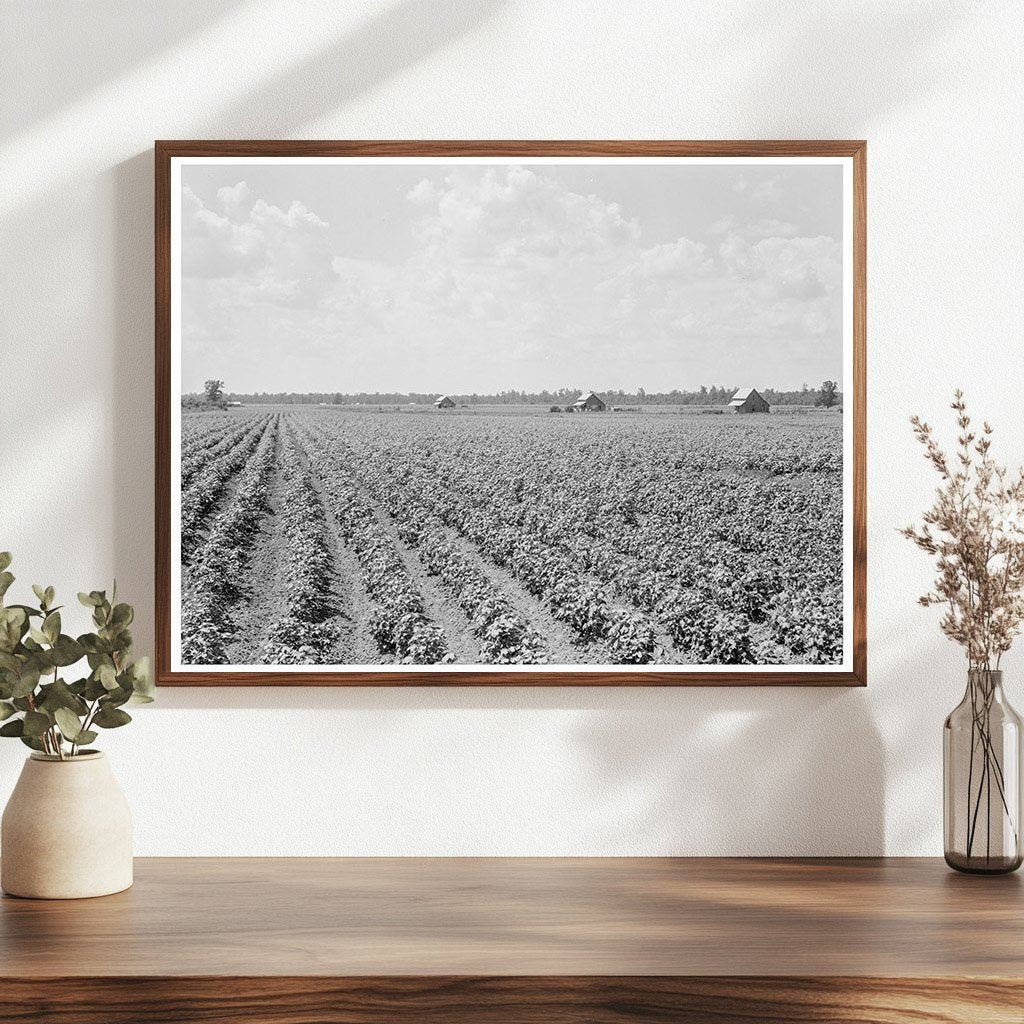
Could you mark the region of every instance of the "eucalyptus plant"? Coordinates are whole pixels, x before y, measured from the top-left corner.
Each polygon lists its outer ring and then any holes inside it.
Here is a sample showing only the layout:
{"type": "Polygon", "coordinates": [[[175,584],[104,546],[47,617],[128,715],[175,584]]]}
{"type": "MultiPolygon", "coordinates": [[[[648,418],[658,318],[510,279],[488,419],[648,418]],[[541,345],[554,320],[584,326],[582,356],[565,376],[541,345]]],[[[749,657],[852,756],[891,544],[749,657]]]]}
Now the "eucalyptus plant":
{"type": "Polygon", "coordinates": [[[116,581],[109,600],[104,590],[78,594],[78,600],[91,610],[95,631],[74,638],[62,632],[61,609],[52,586],[32,586],[38,605],[4,604],[5,596],[15,578],[8,570],[12,558],[9,552],[0,552],[0,722],[0,736],[18,738],[31,749],[64,759],[75,756],[83,746],[96,740],[99,729],[112,729],[128,724],[132,719],[124,705],[148,703],[154,699],[148,658],[132,659],[132,636],[129,628],[135,615],[131,604],[117,602],[116,581]],[[64,677],[85,659],[89,674],[71,683],[64,677]]]}

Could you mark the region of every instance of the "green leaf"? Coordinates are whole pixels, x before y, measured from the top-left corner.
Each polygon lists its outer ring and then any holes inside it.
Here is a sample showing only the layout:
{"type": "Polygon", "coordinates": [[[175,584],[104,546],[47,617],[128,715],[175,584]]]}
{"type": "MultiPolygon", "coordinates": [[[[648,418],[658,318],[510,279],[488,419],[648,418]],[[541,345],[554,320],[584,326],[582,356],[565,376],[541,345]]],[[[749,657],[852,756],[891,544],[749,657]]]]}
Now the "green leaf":
{"type": "Polygon", "coordinates": [[[28,617],[23,609],[16,607],[0,609],[0,648],[11,653],[20,641],[27,627],[28,617]]]}
{"type": "Polygon", "coordinates": [[[151,674],[150,658],[143,657],[134,662],[127,670],[132,682],[133,695],[130,701],[134,704],[151,703],[155,698],[155,687],[151,674]]]}
{"type": "Polygon", "coordinates": [[[0,737],[20,737],[24,735],[24,721],[19,718],[7,722],[0,727],[0,737]]]}
{"type": "Polygon", "coordinates": [[[30,627],[29,631],[29,635],[36,644],[43,645],[49,645],[51,641],[49,639],[47,635],[35,627],[30,627]]]}
{"type": "Polygon", "coordinates": [[[111,656],[111,642],[103,637],[96,637],[96,652],[89,655],[89,668],[93,669],[97,669],[102,665],[107,665],[114,666],[114,660],[111,656]]]}
{"type": "Polygon", "coordinates": [[[133,607],[125,603],[121,603],[114,606],[111,616],[110,623],[113,627],[120,629],[126,627],[131,624],[134,618],[134,612],[133,607]]]}
{"type": "Polygon", "coordinates": [[[78,742],[80,733],[83,731],[82,726],[82,722],[76,714],[67,708],[62,707],[55,709],[54,716],[56,723],[64,737],[72,742],[78,742]]]}
{"type": "Polygon", "coordinates": [[[94,675],[90,675],[85,682],[85,686],[82,695],[87,701],[94,701],[106,695],[107,691],[98,678],[94,675]]]}
{"type": "Polygon", "coordinates": [[[4,596],[11,585],[14,581],[15,577],[10,573],[6,571],[2,571],[0,574],[0,599],[4,596]]]}
{"type": "Polygon", "coordinates": [[[88,711],[88,706],[68,685],[62,678],[40,687],[40,695],[36,702],[37,709],[54,712],[59,708],[67,709],[79,717],[83,717],[88,711]]]}
{"type": "Polygon", "coordinates": [[[101,664],[96,673],[99,680],[105,689],[109,691],[117,689],[119,685],[117,680],[116,673],[112,665],[106,664],[101,664]]]}
{"type": "Polygon", "coordinates": [[[36,711],[30,711],[25,714],[23,725],[24,735],[31,737],[40,737],[48,731],[52,724],[49,715],[36,711]]]}
{"type": "Polygon", "coordinates": [[[10,552],[6,551],[0,551],[0,571],[6,570],[10,565],[12,561],[12,556],[10,552]]]}
{"type": "MultiPolygon", "coordinates": [[[[40,740],[34,737],[29,737],[22,735],[20,738],[22,743],[36,751],[45,752],[45,748],[40,740]]],[[[0,728],[0,735],[2,735],[2,728],[0,728]]]]}
{"type": "Polygon", "coordinates": [[[61,618],[59,612],[53,611],[45,619],[41,628],[46,637],[51,644],[55,643],[61,632],[61,618]]]}
{"type": "MultiPolygon", "coordinates": [[[[130,723],[132,720],[131,716],[120,708],[111,706],[104,704],[97,713],[93,719],[93,723],[100,728],[109,729],[116,728],[130,723]]],[[[0,727],[0,734],[2,734],[2,727],[0,727]]]]}
{"type": "Polygon", "coordinates": [[[61,634],[53,646],[52,659],[55,666],[64,667],[75,664],[85,656],[86,652],[82,646],[70,636],[61,634]]]}
{"type": "Polygon", "coordinates": [[[32,584],[31,588],[42,606],[46,607],[46,591],[44,587],[36,584],[32,584]]]}
{"type": "Polygon", "coordinates": [[[20,628],[27,620],[28,615],[25,609],[21,606],[14,605],[0,610],[0,620],[16,626],[20,628]]]}
{"type": "Polygon", "coordinates": [[[17,709],[8,701],[0,701],[0,721],[4,721],[17,713],[17,709]]]}
{"type": "MultiPolygon", "coordinates": [[[[81,635],[78,641],[81,646],[91,655],[109,655],[112,649],[109,641],[105,638],[93,633],[81,635]]],[[[95,669],[96,665],[90,656],[90,666],[95,669]]]]}
{"type": "Polygon", "coordinates": [[[22,610],[28,618],[34,617],[43,618],[43,613],[35,607],[19,604],[12,604],[7,606],[9,608],[17,608],[22,610]]]}
{"type": "Polygon", "coordinates": [[[40,671],[38,667],[27,665],[22,670],[18,681],[13,687],[11,696],[14,698],[25,698],[32,694],[38,685],[40,677],[40,671]]]}
{"type": "Polygon", "coordinates": [[[86,594],[82,592],[78,592],[78,599],[80,603],[87,607],[95,607],[99,602],[96,592],[86,594]]]}
{"type": "Polygon", "coordinates": [[[52,586],[47,586],[44,594],[46,607],[51,609],[55,598],[55,588],[52,586]]]}
{"type": "Polygon", "coordinates": [[[129,681],[127,685],[123,685],[111,691],[107,692],[103,701],[104,706],[118,707],[129,702],[133,694],[133,690],[129,681]]]}
{"type": "Polygon", "coordinates": [[[98,734],[96,731],[89,730],[81,731],[75,741],[79,746],[93,742],[97,738],[98,734]]]}

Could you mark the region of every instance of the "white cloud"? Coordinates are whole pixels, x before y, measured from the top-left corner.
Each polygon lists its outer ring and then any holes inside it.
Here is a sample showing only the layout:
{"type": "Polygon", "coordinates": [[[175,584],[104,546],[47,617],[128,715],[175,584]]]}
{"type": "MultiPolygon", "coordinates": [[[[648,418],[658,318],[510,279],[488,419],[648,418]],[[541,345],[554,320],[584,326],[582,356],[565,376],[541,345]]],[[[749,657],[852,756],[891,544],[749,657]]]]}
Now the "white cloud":
{"type": "MultiPolygon", "coordinates": [[[[426,178],[399,193],[403,207],[390,215],[407,226],[406,251],[389,259],[357,258],[332,251],[339,238],[320,215],[295,201],[286,210],[257,197],[244,181],[218,189],[218,209],[210,210],[188,189],[183,190],[182,221],[189,317],[184,325],[193,352],[216,348],[292,374],[288,387],[363,390],[497,390],[510,386],[557,387],[597,373],[607,385],[669,386],[665,368],[680,375],[671,386],[737,382],[753,351],[772,345],[783,366],[814,345],[839,353],[841,252],[832,237],[802,237],[797,224],[764,214],[765,198],[750,216],[749,197],[767,182],[743,183],[740,212],[720,219],[703,238],[645,238],[638,219],[616,202],[566,187],[548,168],[461,166],[441,180],[426,178]]],[[[262,387],[286,386],[270,375],[262,387]]]]}
{"type": "Polygon", "coordinates": [[[328,224],[297,201],[285,211],[260,199],[250,203],[250,192],[244,181],[234,186],[221,188],[217,193],[224,213],[209,210],[187,185],[182,191],[182,276],[231,281],[231,286],[218,289],[222,304],[251,305],[262,301],[292,306],[315,306],[335,281],[327,232],[328,224]]]}
{"type": "Polygon", "coordinates": [[[637,266],[639,275],[648,280],[656,279],[682,282],[697,275],[701,275],[711,270],[713,262],[705,257],[705,245],[681,237],[677,242],[656,245],[640,251],[637,266]]]}
{"type": "Polygon", "coordinates": [[[453,172],[440,190],[423,181],[410,194],[410,199],[428,210],[415,229],[428,255],[450,259],[490,260],[501,266],[512,266],[528,260],[555,260],[608,259],[618,254],[624,245],[636,242],[641,231],[635,220],[625,217],[618,204],[568,191],[549,176],[526,168],[513,166],[506,168],[487,168],[482,174],[460,169],[453,172]]]}
{"type": "Polygon", "coordinates": [[[839,284],[840,254],[838,245],[833,239],[822,236],[814,238],[764,238],[751,245],[737,232],[726,237],[719,250],[724,267],[739,281],[757,282],[760,296],[766,300],[784,296],[805,299],[822,297],[839,284]]]}
{"type": "Polygon", "coordinates": [[[262,260],[263,241],[259,233],[252,225],[232,223],[228,218],[206,208],[200,199],[187,186],[182,189],[181,218],[182,270],[184,276],[214,278],[232,276],[257,268],[262,260]]]}
{"type": "Polygon", "coordinates": [[[440,193],[429,179],[423,179],[407,193],[407,199],[414,204],[421,206],[429,206],[435,204],[440,197],[440,193]]]}
{"type": "Polygon", "coordinates": [[[231,211],[240,210],[252,193],[246,182],[242,181],[233,186],[225,186],[219,189],[217,193],[218,198],[227,210],[231,211]]]}

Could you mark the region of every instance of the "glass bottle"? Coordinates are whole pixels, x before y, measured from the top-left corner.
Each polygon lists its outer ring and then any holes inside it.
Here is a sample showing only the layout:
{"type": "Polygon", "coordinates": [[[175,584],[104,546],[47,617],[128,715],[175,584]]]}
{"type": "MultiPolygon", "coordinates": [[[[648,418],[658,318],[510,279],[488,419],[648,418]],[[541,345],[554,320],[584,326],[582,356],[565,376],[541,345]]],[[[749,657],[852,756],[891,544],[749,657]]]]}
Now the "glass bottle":
{"type": "Polygon", "coordinates": [[[1022,803],[1020,781],[1021,719],[1004,697],[1001,670],[973,669],[969,671],[967,689],[962,701],[944,723],[944,843],[946,863],[956,870],[975,873],[1004,873],[1016,870],[1023,863],[1020,832],[1022,803]]]}

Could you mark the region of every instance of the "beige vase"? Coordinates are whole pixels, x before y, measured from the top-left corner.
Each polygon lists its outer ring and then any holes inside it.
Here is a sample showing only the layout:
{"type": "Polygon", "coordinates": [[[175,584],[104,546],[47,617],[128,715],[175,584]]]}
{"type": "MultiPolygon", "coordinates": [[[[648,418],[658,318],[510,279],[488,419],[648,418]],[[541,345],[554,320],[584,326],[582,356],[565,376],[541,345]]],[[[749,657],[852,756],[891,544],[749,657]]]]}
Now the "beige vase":
{"type": "Polygon", "coordinates": [[[10,895],[46,899],[69,899],[107,895],[130,888],[133,878],[132,825],[129,806],[103,752],[90,751],[62,761],[53,756],[34,752],[25,763],[0,823],[0,887],[10,895]]]}

